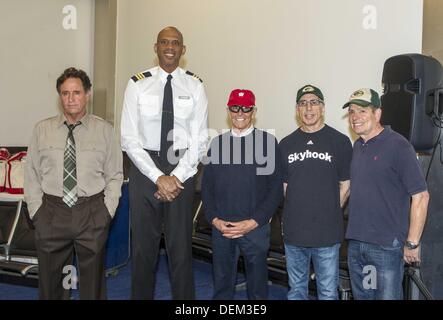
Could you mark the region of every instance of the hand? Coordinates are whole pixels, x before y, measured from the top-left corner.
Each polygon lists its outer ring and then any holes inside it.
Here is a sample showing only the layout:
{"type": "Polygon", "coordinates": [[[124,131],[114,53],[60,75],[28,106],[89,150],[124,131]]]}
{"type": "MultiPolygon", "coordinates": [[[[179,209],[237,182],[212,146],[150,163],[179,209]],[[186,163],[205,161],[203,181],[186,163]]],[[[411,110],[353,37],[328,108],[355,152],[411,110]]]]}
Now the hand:
{"type": "Polygon", "coordinates": [[[228,229],[230,225],[230,223],[224,220],[218,218],[214,218],[212,221],[212,225],[218,229],[223,235],[224,231],[228,229]]]}
{"type": "Polygon", "coordinates": [[[409,264],[418,263],[420,262],[420,247],[418,247],[415,249],[408,249],[406,246],[404,249],[404,261],[409,264]]]}
{"type": "Polygon", "coordinates": [[[154,194],[155,198],[161,201],[165,201],[172,202],[181,192],[184,188],[181,182],[177,177],[173,176],[169,176],[163,175],[158,178],[156,183],[158,190],[154,194]]]}
{"type": "Polygon", "coordinates": [[[155,199],[156,199],[162,202],[170,202],[170,201],[158,191],[157,190],[154,194],[155,199]]]}
{"type": "Polygon", "coordinates": [[[244,220],[236,222],[227,222],[226,227],[222,229],[224,230],[222,232],[223,236],[228,238],[233,239],[241,237],[246,234],[258,227],[258,223],[253,219],[246,219],[248,220],[244,220]]]}
{"type": "MultiPolygon", "coordinates": [[[[230,229],[232,228],[232,224],[229,222],[218,218],[214,218],[212,221],[212,223],[222,234],[223,235],[230,229]]],[[[241,235],[237,235],[239,236],[231,237],[232,238],[237,238],[243,236],[241,235]]]]}

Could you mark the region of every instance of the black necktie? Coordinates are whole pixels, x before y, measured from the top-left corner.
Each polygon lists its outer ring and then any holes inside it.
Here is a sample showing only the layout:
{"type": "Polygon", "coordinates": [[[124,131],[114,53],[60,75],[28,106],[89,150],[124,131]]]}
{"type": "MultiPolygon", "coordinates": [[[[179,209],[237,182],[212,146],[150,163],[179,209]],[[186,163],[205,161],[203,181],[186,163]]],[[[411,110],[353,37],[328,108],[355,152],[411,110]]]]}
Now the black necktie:
{"type": "Polygon", "coordinates": [[[173,143],[172,138],[169,142],[167,138],[169,133],[173,128],[174,118],[173,105],[173,101],[172,88],[171,83],[172,75],[168,75],[166,84],[164,88],[163,108],[162,113],[161,133],[160,150],[160,158],[161,162],[164,166],[168,166],[167,154],[169,149],[172,147],[173,143]]]}

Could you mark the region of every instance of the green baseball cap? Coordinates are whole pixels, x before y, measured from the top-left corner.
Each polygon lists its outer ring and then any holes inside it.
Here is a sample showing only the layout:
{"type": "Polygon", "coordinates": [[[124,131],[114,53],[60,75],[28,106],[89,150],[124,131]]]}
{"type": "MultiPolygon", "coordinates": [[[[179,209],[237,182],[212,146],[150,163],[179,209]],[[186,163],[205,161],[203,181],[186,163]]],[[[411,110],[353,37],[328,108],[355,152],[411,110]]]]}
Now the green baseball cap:
{"type": "Polygon", "coordinates": [[[320,89],[312,85],[310,85],[308,84],[299,89],[297,93],[296,102],[298,103],[301,97],[305,94],[313,94],[317,96],[320,100],[324,101],[324,97],[320,89]]]}
{"type": "Polygon", "coordinates": [[[375,108],[381,108],[381,102],[379,96],[377,92],[371,89],[367,88],[362,88],[353,92],[349,99],[349,100],[343,107],[343,109],[349,107],[349,105],[354,104],[364,107],[372,106],[375,108]]]}

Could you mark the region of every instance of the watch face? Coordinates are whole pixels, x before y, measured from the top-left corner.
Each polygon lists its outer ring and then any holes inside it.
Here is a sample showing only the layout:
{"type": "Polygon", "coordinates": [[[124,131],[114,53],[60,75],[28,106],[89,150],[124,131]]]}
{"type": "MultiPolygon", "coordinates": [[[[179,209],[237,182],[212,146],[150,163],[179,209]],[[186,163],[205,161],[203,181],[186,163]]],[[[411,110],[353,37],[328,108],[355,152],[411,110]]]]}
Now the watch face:
{"type": "Polygon", "coordinates": [[[410,249],[416,249],[419,245],[420,244],[416,244],[410,241],[406,241],[406,247],[410,249]]]}

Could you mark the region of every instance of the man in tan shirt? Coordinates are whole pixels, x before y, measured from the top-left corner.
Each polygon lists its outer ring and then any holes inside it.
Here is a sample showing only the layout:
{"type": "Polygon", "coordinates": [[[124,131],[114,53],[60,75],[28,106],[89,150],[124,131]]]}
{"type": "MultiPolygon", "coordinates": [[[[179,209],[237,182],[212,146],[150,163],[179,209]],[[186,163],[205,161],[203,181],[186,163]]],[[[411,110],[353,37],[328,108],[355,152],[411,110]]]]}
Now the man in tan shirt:
{"type": "Polygon", "coordinates": [[[116,141],[112,126],[102,119],[86,113],[86,107],[91,94],[91,82],[84,71],[69,67],[57,80],[57,87],[63,111],[61,115],[37,122],[29,147],[25,173],[25,198],[31,218],[35,226],[35,235],[39,266],[39,291],[40,299],[64,299],[69,298],[70,281],[66,281],[68,266],[72,265],[75,251],[80,281],[80,299],[105,299],[106,295],[104,270],[105,248],[110,223],[118,205],[123,177],[121,149],[116,141]]]}

